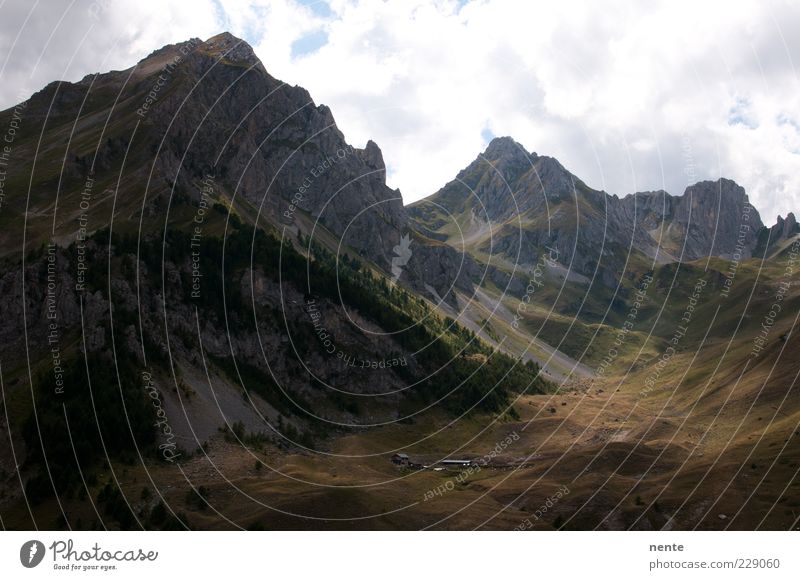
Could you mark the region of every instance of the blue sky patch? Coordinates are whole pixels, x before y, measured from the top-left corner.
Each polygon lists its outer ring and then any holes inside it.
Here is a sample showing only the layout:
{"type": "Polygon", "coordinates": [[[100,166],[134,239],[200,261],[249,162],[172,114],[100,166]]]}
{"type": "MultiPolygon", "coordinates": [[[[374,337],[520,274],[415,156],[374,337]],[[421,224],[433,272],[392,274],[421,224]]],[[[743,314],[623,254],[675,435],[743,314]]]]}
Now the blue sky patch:
{"type": "Polygon", "coordinates": [[[328,42],[328,36],[327,32],[320,30],[306,35],[293,42],[291,46],[291,57],[294,58],[312,53],[318,50],[328,42]]]}
{"type": "Polygon", "coordinates": [[[318,16],[322,18],[329,18],[333,16],[333,13],[327,1],[323,0],[301,0],[299,4],[310,9],[318,16]]]}
{"type": "Polygon", "coordinates": [[[759,125],[752,115],[752,104],[749,98],[742,97],[737,97],[736,102],[729,112],[728,117],[728,125],[732,126],[737,125],[741,125],[750,129],[756,129],[759,125]]]}

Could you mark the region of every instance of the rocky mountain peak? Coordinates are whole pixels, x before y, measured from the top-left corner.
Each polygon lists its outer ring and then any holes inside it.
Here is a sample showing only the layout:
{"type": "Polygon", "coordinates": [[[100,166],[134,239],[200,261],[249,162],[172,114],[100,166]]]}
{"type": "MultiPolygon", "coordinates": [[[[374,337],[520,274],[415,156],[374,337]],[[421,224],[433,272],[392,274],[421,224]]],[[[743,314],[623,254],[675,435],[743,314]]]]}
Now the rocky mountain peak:
{"type": "Polygon", "coordinates": [[[778,215],[775,226],[774,224],[770,229],[769,236],[770,245],[790,238],[800,231],[800,228],[793,213],[791,212],[787,214],[785,220],[782,216],[778,215]]]}
{"type": "Polygon", "coordinates": [[[719,195],[727,200],[748,202],[748,198],[744,188],[731,179],[724,178],[720,178],[716,180],[709,180],[701,181],[687,187],[685,191],[684,195],[688,194],[702,196],[715,196],[719,195]]]}
{"type": "Polygon", "coordinates": [[[492,140],[485,151],[476,161],[484,164],[488,161],[502,176],[506,182],[510,184],[519,178],[524,178],[531,181],[532,188],[527,188],[521,183],[514,190],[544,193],[546,196],[572,194],[575,185],[581,181],[567,170],[556,158],[538,155],[527,151],[521,144],[510,137],[499,137],[492,140]]]}
{"type": "Polygon", "coordinates": [[[793,212],[789,212],[784,222],[785,231],[789,229],[796,230],[798,225],[795,216],[793,212]]]}
{"type": "Polygon", "coordinates": [[[385,164],[382,152],[378,145],[373,140],[368,140],[368,141],[363,152],[363,159],[368,166],[380,171],[385,171],[385,164]]]}
{"type": "Polygon", "coordinates": [[[676,220],[686,223],[691,222],[713,227],[714,223],[726,223],[733,226],[746,221],[751,230],[760,230],[763,226],[758,211],[749,203],[749,199],[743,187],[729,179],[721,178],[714,181],[705,181],[699,182],[686,188],[684,195],[678,198],[675,213],[676,220]]]}
{"type": "Polygon", "coordinates": [[[520,159],[525,160],[529,159],[530,155],[521,144],[517,142],[512,138],[507,136],[493,138],[482,155],[485,158],[492,161],[504,159],[520,159]]]}
{"type": "Polygon", "coordinates": [[[208,53],[215,56],[223,56],[226,60],[237,63],[254,64],[260,64],[260,61],[249,44],[228,32],[223,32],[206,40],[203,44],[203,49],[208,53]]]}

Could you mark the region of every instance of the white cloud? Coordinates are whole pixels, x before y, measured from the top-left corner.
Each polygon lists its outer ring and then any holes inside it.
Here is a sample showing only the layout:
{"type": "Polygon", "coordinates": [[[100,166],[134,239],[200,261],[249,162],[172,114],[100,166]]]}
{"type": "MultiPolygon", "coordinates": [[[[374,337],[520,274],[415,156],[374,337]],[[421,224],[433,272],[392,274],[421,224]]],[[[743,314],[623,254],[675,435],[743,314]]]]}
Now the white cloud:
{"type": "Polygon", "coordinates": [[[200,0],[187,3],[173,0],[147,6],[142,3],[117,0],[83,0],[64,4],[37,2],[6,1],[0,7],[0,55],[4,55],[0,61],[0,101],[5,107],[14,104],[20,94],[29,95],[54,80],[77,80],[90,73],[127,68],[147,54],[164,45],[196,37],[212,35],[218,29],[218,16],[213,0],[200,0]]]}
{"type": "Polygon", "coordinates": [[[224,28],[249,40],[274,77],[307,87],[316,101],[329,105],[346,137],[359,146],[371,138],[380,144],[390,168],[389,185],[400,187],[407,202],[433,192],[476,156],[485,144],[484,131],[511,135],[532,151],[555,156],[590,185],[621,195],[637,190],[662,188],[681,194],[689,179],[731,177],[743,185],[767,222],[800,206],[800,84],[795,67],[800,64],[800,5],[795,1],[757,2],[636,1],[529,3],[503,1],[331,0],[326,10],[308,0],[224,0],[186,3],[172,0],[145,10],[139,2],[101,1],[100,19],[87,37],[89,2],[77,2],[60,25],[50,6],[40,6],[12,51],[11,43],[29,8],[23,2],[4,3],[1,44],[9,58],[0,74],[2,103],[12,105],[17,87],[34,91],[54,78],[76,78],[97,70],[125,67],[160,45],[194,36],[206,37],[224,28]],[[56,34],[42,54],[51,30],[56,34]],[[298,54],[297,46],[312,51],[298,54]]]}

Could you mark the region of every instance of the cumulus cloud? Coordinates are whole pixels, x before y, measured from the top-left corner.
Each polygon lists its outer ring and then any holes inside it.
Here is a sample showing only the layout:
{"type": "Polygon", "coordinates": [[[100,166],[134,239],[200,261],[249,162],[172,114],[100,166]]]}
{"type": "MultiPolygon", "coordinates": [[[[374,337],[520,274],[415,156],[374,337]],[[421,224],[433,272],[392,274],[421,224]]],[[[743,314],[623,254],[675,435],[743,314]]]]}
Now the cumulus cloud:
{"type": "Polygon", "coordinates": [[[767,222],[800,206],[800,86],[795,63],[800,63],[800,4],[785,0],[728,2],[665,1],[648,4],[634,1],[533,3],[504,1],[342,0],[209,0],[189,3],[171,0],[145,8],[138,2],[99,0],[95,3],[75,1],[63,13],[21,2],[3,3],[0,41],[7,57],[0,72],[2,104],[11,106],[20,90],[31,92],[55,78],[75,79],[98,70],[127,67],[158,46],[196,36],[205,38],[225,28],[249,41],[274,77],[308,88],[316,101],[329,105],[347,138],[359,146],[371,138],[380,144],[389,167],[389,184],[400,188],[407,203],[434,192],[477,155],[491,135],[511,135],[531,150],[556,157],[591,186],[622,195],[639,190],[663,189],[681,194],[689,181],[727,176],[743,185],[767,222]]]}
{"type": "Polygon", "coordinates": [[[115,69],[125,69],[157,48],[193,37],[211,36],[219,29],[219,17],[217,6],[212,0],[196,0],[191,3],[172,1],[153,4],[112,0],[78,0],[68,3],[8,1],[0,4],[0,71],[0,102],[6,107],[16,103],[20,94],[27,96],[54,80],[78,80],[87,74],[115,69]]]}

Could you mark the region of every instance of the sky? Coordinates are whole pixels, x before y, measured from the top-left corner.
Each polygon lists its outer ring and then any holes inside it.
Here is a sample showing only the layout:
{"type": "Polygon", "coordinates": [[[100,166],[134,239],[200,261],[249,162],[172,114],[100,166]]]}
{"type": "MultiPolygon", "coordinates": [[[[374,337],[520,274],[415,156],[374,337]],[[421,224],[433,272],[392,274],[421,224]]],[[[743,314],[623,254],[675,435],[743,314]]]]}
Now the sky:
{"type": "Polygon", "coordinates": [[[637,191],[664,189],[676,195],[698,180],[728,177],[743,185],[767,225],[800,205],[800,0],[684,1],[529,2],[497,0],[191,0],[72,0],[0,0],[0,109],[8,108],[55,79],[76,81],[87,74],[127,68],[160,46],[196,37],[205,39],[225,29],[249,42],[273,77],[307,88],[316,102],[328,105],[349,142],[361,147],[371,138],[383,149],[389,186],[400,188],[406,204],[434,193],[479,154],[493,136],[510,135],[530,151],[554,157],[592,187],[622,196],[637,191]]]}

